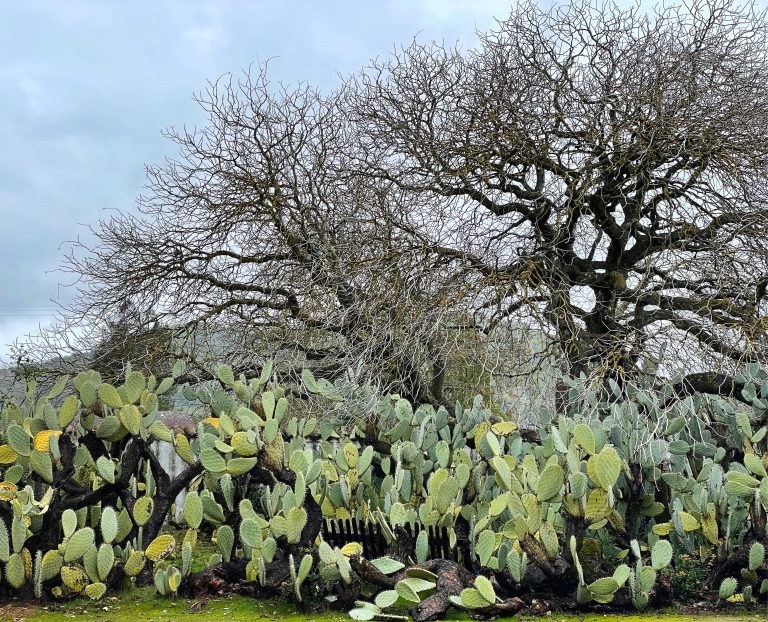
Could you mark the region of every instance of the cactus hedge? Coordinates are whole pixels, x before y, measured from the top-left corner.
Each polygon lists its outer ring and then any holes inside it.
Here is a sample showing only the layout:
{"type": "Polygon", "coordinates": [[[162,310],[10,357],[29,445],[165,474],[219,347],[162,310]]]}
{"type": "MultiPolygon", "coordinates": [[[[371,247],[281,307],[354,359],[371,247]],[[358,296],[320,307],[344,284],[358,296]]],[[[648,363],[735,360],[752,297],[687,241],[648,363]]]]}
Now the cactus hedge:
{"type": "Polygon", "coordinates": [[[0,594],[28,598],[66,598],[82,594],[95,600],[134,584],[153,584],[161,595],[196,595],[233,590],[260,596],[282,591],[294,600],[347,608],[354,619],[399,618],[407,611],[415,620],[431,619],[456,606],[487,617],[520,610],[535,595],[565,607],[625,607],[639,610],[671,601],[669,577],[679,556],[698,556],[712,568],[701,593],[714,601],[765,601],[768,596],[766,512],[768,508],[768,374],[752,366],[743,371],[744,393],[730,399],[708,395],[678,395],[652,373],[622,384],[563,378],[564,394],[557,412],[543,411],[531,419],[542,423],[531,430],[494,414],[477,399],[471,407],[415,406],[396,395],[380,399],[375,414],[363,419],[346,411],[345,399],[331,383],[304,372],[303,387],[323,416],[294,416],[288,394],[273,383],[270,364],[255,378],[236,377],[228,366],[219,367],[217,387],[183,387],[185,397],[209,408],[193,435],[173,431],[157,418],[158,397],[174,388],[174,378],[158,379],[128,369],[121,386],[104,383],[95,371],[63,379],[43,392],[30,380],[24,402],[3,405],[0,438],[0,594]],[[355,517],[377,524],[388,542],[388,555],[367,560],[358,542],[337,549],[322,539],[322,520],[355,517]],[[430,558],[427,531],[412,539],[406,525],[445,527],[452,544],[466,542],[470,556],[460,562],[430,558]],[[173,478],[161,467],[150,445],[168,442],[187,466],[173,478]],[[181,513],[185,534],[164,533],[162,528],[180,491],[188,491],[181,513]],[[214,539],[217,550],[203,572],[190,572],[199,538],[214,539]]]}

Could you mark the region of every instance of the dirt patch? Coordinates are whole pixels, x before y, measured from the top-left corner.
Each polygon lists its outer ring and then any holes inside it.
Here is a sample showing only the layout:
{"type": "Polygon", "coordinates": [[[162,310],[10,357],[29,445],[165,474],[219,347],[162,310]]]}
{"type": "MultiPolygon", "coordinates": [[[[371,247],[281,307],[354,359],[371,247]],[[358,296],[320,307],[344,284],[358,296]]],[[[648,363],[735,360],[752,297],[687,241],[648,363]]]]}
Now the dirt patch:
{"type": "Polygon", "coordinates": [[[28,604],[8,604],[6,605],[0,606],[0,621],[11,621],[15,622],[24,620],[35,616],[40,612],[40,608],[36,606],[28,604]]]}

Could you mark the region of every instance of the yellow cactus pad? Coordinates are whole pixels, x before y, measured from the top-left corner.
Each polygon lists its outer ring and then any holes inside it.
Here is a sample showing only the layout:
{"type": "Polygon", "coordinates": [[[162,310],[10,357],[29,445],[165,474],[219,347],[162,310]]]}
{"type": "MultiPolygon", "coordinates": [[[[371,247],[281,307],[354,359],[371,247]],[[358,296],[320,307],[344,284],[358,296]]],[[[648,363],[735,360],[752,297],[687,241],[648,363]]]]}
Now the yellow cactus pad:
{"type": "Polygon", "coordinates": [[[5,501],[10,501],[16,498],[17,490],[17,486],[11,482],[0,482],[0,500],[5,501]]]}
{"type": "Polygon", "coordinates": [[[342,554],[349,558],[357,556],[362,555],[363,551],[363,546],[358,542],[350,542],[343,546],[341,549],[342,554]]]}
{"type": "Polygon", "coordinates": [[[156,562],[162,560],[173,552],[175,548],[175,538],[171,535],[167,534],[156,537],[146,549],[145,554],[150,561],[156,562]]]}
{"type": "Polygon", "coordinates": [[[14,463],[18,459],[18,455],[9,445],[5,444],[6,445],[0,445],[0,464],[10,464],[14,463]]]}
{"type": "Polygon", "coordinates": [[[191,465],[196,463],[194,454],[187,438],[182,433],[177,433],[175,440],[175,446],[177,454],[186,462],[191,465]]]}
{"type": "Polygon", "coordinates": [[[78,593],[82,592],[89,583],[88,577],[82,569],[76,566],[64,566],[61,570],[61,575],[62,581],[66,587],[73,591],[78,593]]]}
{"type": "Polygon", "coordinates": [[[49,430],[44,430],[37,433],[34,438],[33,442],[35,451],[46,452],[50,450],[50,440],[51,436],[58,438],[62,433],[61,431],[49,430]]]}
{"type": "Polygon", "coordinates": [[[495,434],[499,436],[503,436],[511,434],[517,430],[517,426],[514,422],[510,421],[504,421],[496,423],[491,426],[491,431],[495,434]]]}

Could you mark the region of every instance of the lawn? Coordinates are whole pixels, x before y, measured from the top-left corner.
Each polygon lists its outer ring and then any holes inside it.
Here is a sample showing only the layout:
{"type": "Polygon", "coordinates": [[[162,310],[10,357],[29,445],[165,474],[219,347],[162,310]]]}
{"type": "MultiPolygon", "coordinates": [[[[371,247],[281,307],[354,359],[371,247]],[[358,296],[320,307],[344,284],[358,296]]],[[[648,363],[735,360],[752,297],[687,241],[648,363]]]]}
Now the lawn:
{"type": "MultiPolygon", "coordinates": [[[[281,600],[270,601],[234,596],[201,602],[159,597],[153,587],[129,590],[117,596],[109,596],[97,603],[85,598],[62,603],[52,602],[42,606],[12,603],[0,606],[0,622],[63,622],[70,619],[82,622],[177,622],[192,621],[217,622],[250,622],[261,620],[281,620],[287,622],[297,622],[301,620],[320,622],[350,622],[351,618],[344,612],[331,611],[303,613],[295,603],[281,600]]],[[[670,622],[680,620],[690,622],[721,620],[725,622],[764,622],[767,618],[764,609],[759,612],[735,614],[731,612],[721,614],[712,612],[682,615],[675,613],[630,614],[617,617],[600,614],[553,614],[540,619],[522,614],[509,620],[549,620],[553,622],[607,622],[612,619],[620,619],[624,622],[670,622]]],[[[192,572],[204,569],[208,559],[217,549],[207,536],[201,534],[197,541],[192,564],[192,572]]],[[[466,613],[452,609],[447,619],[458,621],[472,620],[466,613]]],[[[173,534],[178,542],[182,540],[184,531],[168,525],[163,532],[173,534]]],[[[181,559],[179,553],[173,562],[180,567],[181,559]]]]}
{"type": "MultiPolygon", "coordinates": [[[[42,606],[10,603],[0,607],[0,622],[63,622],[69,619],[81,622],[177,622],[192,621],[219,622],[252,622],[256,620],[279,620],[287,622],[297,622],[303,620],[319,622],[350,622],[351,618],[344,612],[332,611],[303,613],[294,602],[258,600],[235,595],[203,602],[164,598],[157,595],[153,587],[132,590],[116,596],[109,596],[97,603],[85,598],[63,603],[52,602],[42,606]]],[[[680,620],[690,622],[721,620],[725,622],[766,622],[765,612],[761,609],[760,613],[722,614],[712,612],[682,615],[675,613],[655,613],[640,615],[631,614],[620,616],[621,622],[670,622],[680,620]]],[[[554,622],[608,622],[613,617],[603,614],[554,614],[538,619],[523,614],[509,620],[550,620],[554,622]]],[[[192,566],[192,572],[205,568],[208,558],[218,549],[206,536],[202,535],[197,541],[192,566]]],[[[447,620],[464,621],[473,619],[464,612],[451,610],[447,620]]],[[[184,532],[168,525],[163,532],[173,534],[180,543],[184,532]]],[[[181,559],[179,554],[173,562],[180,566],[181,559]]]]}
{"type": "MultiPolygon", "coordinates": [[[[158,597],[151,588],[133,590],[129,594],[119,597],[109,597],[97,604],[86,600],[77,600],[61,605],[52,604],[46,607],[30,605],[8,604],[0,608],[0,621],[29,622],[63,622],[69,619],[76,619],[82,622],[177,622],[190,621],[223,622],[251,622],[255,620],[281,620],[287,622],[296,622],[303,620],[321,622],[347,622],[351,620],[344,612],[302,613],[291,603],[272,601],[261,601],[236,596],[200,603],[181,600],[172,600],[158,597]]],[[[767,619],[763,612],[738,615],[722,615],[715,613],[684,615],[672,613],[660,613],[644,615],[631,615],[616,617],[624,622],[658,622],[719,620],[725,622],[763,622],[767,619]]],[[[604,614],[562,615],[555,613],[543,619],[555,622],[606,622],[613,618],[604,614]]],[[[448,620],[469,620],[467,616],[455,610],[448,620]]],[[[517,620],[536,620],[527,616],[517,616],[517,620]]]]}

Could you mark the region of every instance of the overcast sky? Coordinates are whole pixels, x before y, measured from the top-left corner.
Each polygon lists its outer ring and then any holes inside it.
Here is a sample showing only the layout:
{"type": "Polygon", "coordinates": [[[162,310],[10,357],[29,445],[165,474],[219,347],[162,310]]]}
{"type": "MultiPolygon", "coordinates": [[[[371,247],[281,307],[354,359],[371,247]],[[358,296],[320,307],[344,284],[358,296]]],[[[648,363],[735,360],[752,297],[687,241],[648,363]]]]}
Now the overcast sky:
{"type": "Polygon", "coordinates": [[[442,40],[472,48],[476,43],[475,30],[486,30],[508,13],[508,0],[358,0],[146,1],[25,1],[0,4],[0,360],[9,354],[7,343],[48,321],[55,308],[51,298],[68,296],[59,286],[67,276],[55,272],[69,240],[88,235],[87,227],[115,210],[132,210],[144,183],[144,166],[175,154],[173,146],[160,135],[167,126],[202,123],[204,117],[191,98],[210,79],[245,68],[254,62],[270,60],[270,77],[287,82],[307,81],[330,90],[337,82],[337,73],[350,73],[417,35],[422,40],[442,40]]]}

